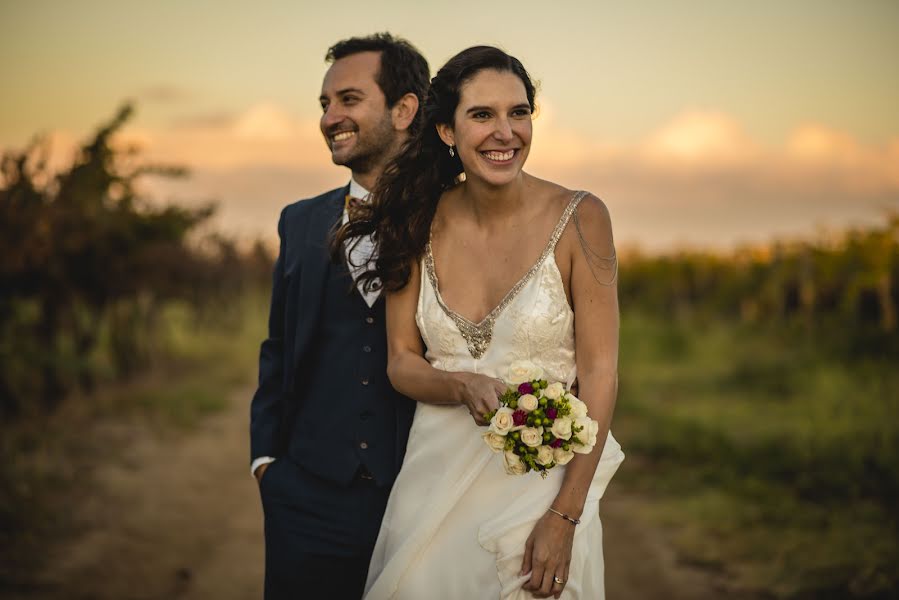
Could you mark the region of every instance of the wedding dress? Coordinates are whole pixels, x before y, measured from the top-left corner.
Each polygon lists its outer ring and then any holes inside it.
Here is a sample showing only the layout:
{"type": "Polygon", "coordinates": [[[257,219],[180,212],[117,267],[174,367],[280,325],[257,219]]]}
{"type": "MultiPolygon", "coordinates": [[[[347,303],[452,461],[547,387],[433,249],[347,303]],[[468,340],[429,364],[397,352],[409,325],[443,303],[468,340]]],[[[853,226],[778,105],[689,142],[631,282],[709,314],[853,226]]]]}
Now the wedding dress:
{"type": "MultiPolygon", "coordinates": [[[[465,406],[440,406],[418,403],[404,463],[391,494],[371,562],[365,600],[480,599],[531,599],[531,593],[520,588],[530,577],[519,575],[526,541],[538,519],[545,514],[560,488],[566,466],[555,466],[544,480],[534,471],[520,476],[505,474],[502,453],[494,454],[481,438],[484,429],[475,425],[465,406]]],[[[442,300],[430,244],[422,261],[422,275],[416,318],[426,349],[426,359],[438,370],[473,372],[504,379],[510,363],[526,359],[544,368],[544,379],[572,384],[576,376],[574,332],[574,314],[567,301],[561,275],[554,258],[555,247],[584,193],[577,193],[570,202],[539,259],[492,312],[478,325],[453,312],[442,300]]],[[[602,535],[598,504],[607,485],[625,456],[610,432],[605,442],[599,465],[589,490],[580,525],[576,526],[569,577],[562,598],[596,600],[604,597],[602,535]]]]}

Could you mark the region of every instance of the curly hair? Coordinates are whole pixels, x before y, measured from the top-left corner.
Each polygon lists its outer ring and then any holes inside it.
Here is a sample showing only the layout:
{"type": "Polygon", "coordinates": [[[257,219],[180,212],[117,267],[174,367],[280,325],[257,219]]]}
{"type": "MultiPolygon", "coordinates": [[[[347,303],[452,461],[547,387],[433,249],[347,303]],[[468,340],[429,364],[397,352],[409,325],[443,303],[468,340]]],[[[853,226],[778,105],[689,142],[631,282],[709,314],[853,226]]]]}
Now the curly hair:
{"type": "Polygon", "coordinates": [[[450,156],[446,145],[437,134],[437,124],[452,125],[462,86],[482,70],[509,72],[519,77],[524,85],[531,111],[535,108],[535,87],[527,71],[518,59],[497,48],[489,46],[475,46],[458,53],[443,66],[432,80],[422,110],[422,125],[396,157],[390,162],[372,192],[372,201],[352,220],[337,231],[331,247],[332,255],[337,258],[347,240],[358,240],[361,236],[372,235],[379,253],[373,269],[359,276],[368,290],[376,286],[378,281],[388,291],[400,290],[408,283],[412,264],[421,259],[429,239],[430,228],[440,196],[457,182],[463,171],[463,166],[458,156],[450,156]]]}

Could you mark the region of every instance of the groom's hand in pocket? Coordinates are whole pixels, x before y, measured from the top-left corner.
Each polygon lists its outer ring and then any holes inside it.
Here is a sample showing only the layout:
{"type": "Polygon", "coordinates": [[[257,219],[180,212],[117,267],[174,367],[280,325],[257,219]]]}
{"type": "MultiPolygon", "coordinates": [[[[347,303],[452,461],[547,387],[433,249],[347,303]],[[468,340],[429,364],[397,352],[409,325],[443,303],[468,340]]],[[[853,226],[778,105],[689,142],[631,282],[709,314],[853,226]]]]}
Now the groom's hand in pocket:
{"type": "Polygon", "coordinates": [[[262,479],[265,472],[271,463],[264,463],[258,467],[254,473],[254,475],[257,481],[257,484],[261,485],[262,479]]]}
{"type": "Polygon", "coordinates": [[[488,420],[484,418],[485,415],[496,410],[499,406],[499,397],[506,391],[507,387],[504,383],[497,379],[480,374],[470,373],[456,373],[460,384],[460,403],[465,404],[477,425],[482,426],[488,424],[488,420]]]}

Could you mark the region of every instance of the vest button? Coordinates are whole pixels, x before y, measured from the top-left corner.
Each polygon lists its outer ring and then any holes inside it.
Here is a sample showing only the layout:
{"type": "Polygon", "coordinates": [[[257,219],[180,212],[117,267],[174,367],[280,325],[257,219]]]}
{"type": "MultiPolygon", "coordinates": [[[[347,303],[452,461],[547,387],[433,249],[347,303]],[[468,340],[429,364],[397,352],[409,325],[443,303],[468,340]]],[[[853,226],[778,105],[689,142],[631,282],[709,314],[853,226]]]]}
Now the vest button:
{"type": "Polygon", "coordinates": [[[366,344],[363,348],[363,351],[366,353],[370,353],[372,350],[371,346],[367,345],[366,344]]]}
{"type": "Polygon", "coordinates": [[[365,322],[368,324],[372,324],[374,322],[374,318],[370,316],[365,318],[365,322]]]}
{"type": "Polygon", "coordinates": [[[362,385],[366,386],[369,385],[369,379],[367,378],[363,378],[361,381],[362,385]]]}
{"type": "Polygon", "coordinates": [[[360,442],[359,447],[364,450],[368,448],[368,446],[367,442],[363,442],[360,442]]]}

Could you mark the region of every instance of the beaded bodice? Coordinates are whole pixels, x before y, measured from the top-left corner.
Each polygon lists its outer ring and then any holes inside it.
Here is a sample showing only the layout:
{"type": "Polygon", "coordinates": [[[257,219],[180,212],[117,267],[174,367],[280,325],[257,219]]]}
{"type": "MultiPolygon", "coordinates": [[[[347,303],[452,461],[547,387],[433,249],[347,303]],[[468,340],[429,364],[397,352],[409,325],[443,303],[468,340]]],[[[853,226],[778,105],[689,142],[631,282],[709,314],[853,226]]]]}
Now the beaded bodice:
{"type": "Polygon", "coordinates": [[[527,359],[542,366],[553,379],[565,382],[573,380],[575,375],[574,352],[574,316],[566,297],[561,275],[554,256],[556,246],[585,192],[578,192],[569,202],[540,257],[494,308],[477,324],[450,309],[442,299],[430,242],[422,260],[422,276],[416,320],[426,347],[426,357],[433,366],[442,370],[479,372],[498,377],[505,376],[504,368],[516,360],[527,359]]]}

